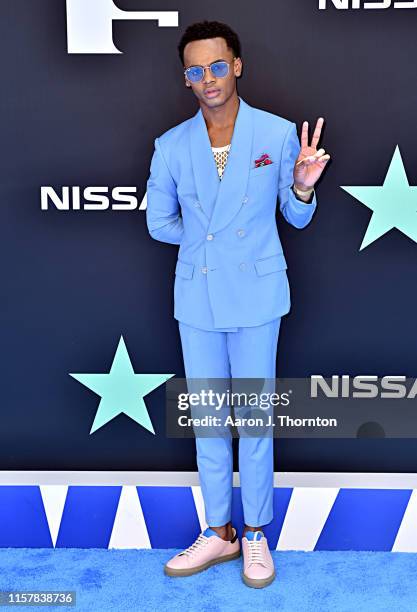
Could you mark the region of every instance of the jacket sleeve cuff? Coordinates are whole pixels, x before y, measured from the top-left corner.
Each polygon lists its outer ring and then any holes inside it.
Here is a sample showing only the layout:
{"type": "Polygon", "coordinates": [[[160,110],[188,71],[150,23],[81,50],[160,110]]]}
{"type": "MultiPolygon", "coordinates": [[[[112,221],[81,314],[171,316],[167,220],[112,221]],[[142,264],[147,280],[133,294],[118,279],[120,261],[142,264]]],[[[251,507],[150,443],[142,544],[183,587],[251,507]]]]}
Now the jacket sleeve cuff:
{"type": "Polygon", "coordinates": [[[304,213],[311,207],[313,210],[317,204],[316,193],[314,189],[310,197],[310,201],[306,202],[298,198],[293,190],[291,185],[289,192],[290,192],[289,197],[291,198],[294,209],[300,212],[304,213]]]}

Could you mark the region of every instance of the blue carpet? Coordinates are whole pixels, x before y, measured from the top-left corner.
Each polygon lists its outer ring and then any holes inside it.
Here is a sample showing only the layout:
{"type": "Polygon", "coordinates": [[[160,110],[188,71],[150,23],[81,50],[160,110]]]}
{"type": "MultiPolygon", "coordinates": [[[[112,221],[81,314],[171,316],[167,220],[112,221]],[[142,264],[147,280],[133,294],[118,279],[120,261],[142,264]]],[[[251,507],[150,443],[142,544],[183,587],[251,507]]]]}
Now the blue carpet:
{"type": "Polygon", "coordinates": [[[213,567],[200,574],[185,578],[170,578],[163,574],[163,563],[174,554],[176,550],[56,549],[10,548],[0,550],[0,590],[75,590],[77,598],[76,607],[30,606],[31,611],[61,610],[86,611],[183,611],[217,612],[250,610],[299,612],[321,611],[343,612],[360,611],[379,612],[416,610],[417,605],[416,554],[406,553],[338,551],[291,552],[281,551],[273,552],[277,575],[275,582],[267,588],[257,590],[246,587],[241,580],[241,559],[213,567]]]}

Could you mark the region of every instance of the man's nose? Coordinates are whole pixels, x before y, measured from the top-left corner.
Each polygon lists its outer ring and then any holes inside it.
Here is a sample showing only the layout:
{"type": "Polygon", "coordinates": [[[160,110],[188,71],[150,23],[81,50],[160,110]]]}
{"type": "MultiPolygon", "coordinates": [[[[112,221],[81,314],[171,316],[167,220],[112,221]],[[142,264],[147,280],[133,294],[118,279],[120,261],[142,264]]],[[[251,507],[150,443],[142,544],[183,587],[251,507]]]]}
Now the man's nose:
{"type": "Polygon", "coordinates": [[[204,69],[203,67],[204,73],[203,82],[206,84],[211,82],[214,80],[215,80],[211,72],[210,67],[205,67],[204,69]]]}

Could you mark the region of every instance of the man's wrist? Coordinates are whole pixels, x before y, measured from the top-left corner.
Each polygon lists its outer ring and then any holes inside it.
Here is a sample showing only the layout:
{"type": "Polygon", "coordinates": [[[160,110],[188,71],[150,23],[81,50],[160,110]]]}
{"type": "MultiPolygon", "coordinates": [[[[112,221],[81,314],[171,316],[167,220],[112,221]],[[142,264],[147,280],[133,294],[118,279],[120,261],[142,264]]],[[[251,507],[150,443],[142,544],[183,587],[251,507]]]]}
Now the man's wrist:
{"type": "Polygon", "coordinates": [[[292,189],[297,199],[301,200],[305,203],[310,203],[313,195],[314,189],[313,187],[307,189],[304,187],[299,186],[294,183],[292,186],[292,189]]]}

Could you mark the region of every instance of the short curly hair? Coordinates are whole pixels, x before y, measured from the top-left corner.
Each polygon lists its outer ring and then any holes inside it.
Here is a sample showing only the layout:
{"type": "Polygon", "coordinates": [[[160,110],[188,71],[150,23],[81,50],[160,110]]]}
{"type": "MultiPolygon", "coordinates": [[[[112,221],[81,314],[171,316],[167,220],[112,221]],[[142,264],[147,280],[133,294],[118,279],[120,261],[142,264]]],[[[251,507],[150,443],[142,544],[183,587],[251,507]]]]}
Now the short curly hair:
{"type": "Polygon", "coordinates": [[[241,44],[238,35],[233,31],[231,27],[224,23],[216,21],[211,21],[205,20],[205,21],[193,23],[187,27],[178,45],[178,51],[181,62],[184,66],[184,49],[187,43],[198,40],[219,37],[224,38],[228,47],[233,51],[235,57],[241,57],[241,44]]]}

